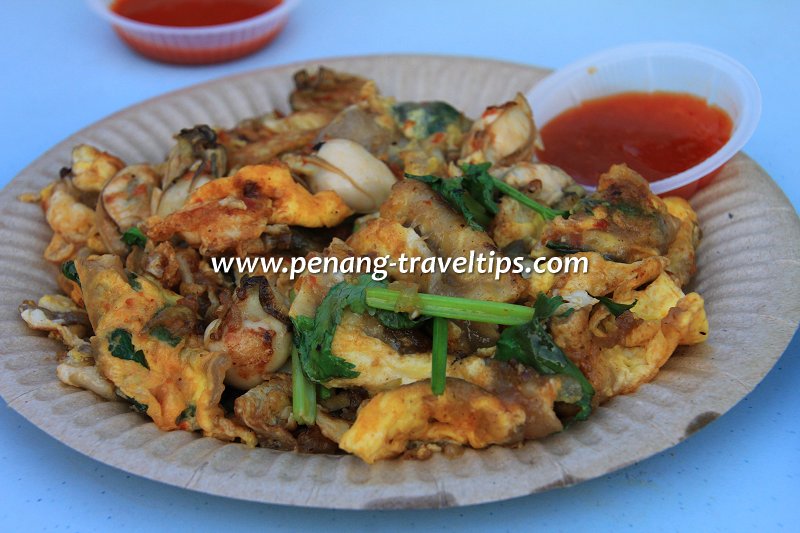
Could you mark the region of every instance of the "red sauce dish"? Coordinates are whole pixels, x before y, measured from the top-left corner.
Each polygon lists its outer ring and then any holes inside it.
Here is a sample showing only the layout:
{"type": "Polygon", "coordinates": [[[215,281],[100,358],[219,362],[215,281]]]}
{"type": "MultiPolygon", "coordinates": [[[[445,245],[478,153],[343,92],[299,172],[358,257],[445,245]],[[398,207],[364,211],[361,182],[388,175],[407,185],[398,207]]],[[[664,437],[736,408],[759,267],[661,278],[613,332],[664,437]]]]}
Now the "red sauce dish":
{"type": "Polygon", "coordinates": [[[562,168],[577,181],[591,189],[599,178],[612,164],[625,163],[650,181],[653,192],[660,195],[678,195],[688,198],[711,181],[724,165],[744,146],[755,130],[760,116],[761,98],[758,85],[744,66],[719,52],[694,45],[679,43],[643,43],[604,51],[560,69],[544,79],[528,93],[535,120],[540,128],[544,147],[536,153],[539,159],[562,168]]]}
{"type": "Polygon", "coordinates": [[[111,24],[118,36],[133,49],[147,57],[168,63],[187,64],[206,64],[232,60],[252,53],[262,48],[276,37],[286,24],[290,13],[300,0],[172,0],[168,2],[161,0],[88,0],[91,7],[111,24]]]}
{"type": "Polygon", "coordinates": [[[561,113],[546,124],[540,131],[545,148],[536,152],[540,160],[560,167],[581,184],[595,186],[600,176],[614,164],[625,163],[650,182],[656,182],[687,170],[704,161],[719,150],[731,137],[733,122],[725,111],[696,96],[685,93],[656,92],[652,93],[629,92],[588,100],[561,113]]]}

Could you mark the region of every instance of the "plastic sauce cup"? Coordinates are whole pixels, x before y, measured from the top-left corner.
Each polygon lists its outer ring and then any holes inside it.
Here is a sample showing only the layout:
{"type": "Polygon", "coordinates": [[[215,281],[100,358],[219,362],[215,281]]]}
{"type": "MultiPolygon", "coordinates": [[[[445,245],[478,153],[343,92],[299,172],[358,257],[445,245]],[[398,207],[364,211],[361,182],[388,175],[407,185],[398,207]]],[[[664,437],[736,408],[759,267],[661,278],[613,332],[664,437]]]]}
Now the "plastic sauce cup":
{"type": "Polygon", "coordinates": [[[600,52],[556,71],[537,84],[527,94],[537,124],[541,126],[564,111],[588,100],[625,92],[648,92],[663,91],[693,94],[722,109],[730,116],[733,126],[730,139],[716,152],[700,163],[680,173],[651,183],[651,189],[657,194],[668,193],[688,197],[711,181],[718,170],[743,147],[755,131],[761,112],[761,94],[755,79],[743,65],[720,52],[691,44],[659,42],[629,45],[600,52]]]}
{"type": "Polygon", "coordinates": [[[147,57],[168,63],[187,64],[205,64],[225,61],[241,57],[261,49],[278,35],[288,20],[290,12],[298,5],[300,0],[284,0],[272,9],[253,17],[236,22],[209,26],[187,27],[165,26],[139,22],[117,14],[111,8],[112,0],[87,0],[90,7],[103,18],[108,21],[121,39],[134,50],[147,57]]]}

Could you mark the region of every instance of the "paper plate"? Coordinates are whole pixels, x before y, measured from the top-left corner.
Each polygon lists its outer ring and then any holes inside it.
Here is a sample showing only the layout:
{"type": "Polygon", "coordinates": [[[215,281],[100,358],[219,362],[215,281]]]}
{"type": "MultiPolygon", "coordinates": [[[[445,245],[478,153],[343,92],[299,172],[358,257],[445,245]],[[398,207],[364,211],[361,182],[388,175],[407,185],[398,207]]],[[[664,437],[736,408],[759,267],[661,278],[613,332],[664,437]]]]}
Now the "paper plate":
{"type": "Polygon", "coordinates": [[[678,350],[654,380],[632,395],[617,397],[597,410],[589,422],[517,449],[497,447],[481,451],[468,450],[456,460],[437,455],[428,461],[388,461],[369,466],[353,456],[298,455],[225,443],[185,432],[162,432],[122,402],[106,402],[92,393],[62,385],[55,376],[57,343],[25,327],[17,312],[18,303],[56,290],[53,268],[41,258],[51,233],[38,206],[15,201],[18,194],[40,189],[69,161],[71,146],[86,142],[114,153],[129,163],[163,160],[175,131],[200,122],[231,126],[238,120],[276,108],[286,111],[292,73],[302,66],[321,64],[374,78],[384,93],[403,99],[445,99],[475,117],[489,104],[499,103],[529,89],[547,71],[527,66],[468,58],[423,56],[383,56],[325,60],[263,70],[218,80],[156,98],[122,111],[79,132],[45,153],[11,182],[0,196],[0,286],[4,295],[0,311],[0,393],[10,406],[53,437],[94,459],[144,477],[202,492],[254,501],[331,508],[397,508],[455,506],[500,500],[568,485],[606,474],[677,444],[731,408],[759,382],[782,354],[800,321],[800,221],[784,194],[761,168],[742,153],[734,158],[711,184],[692,198],[705,234],[698,255],[698,271],[693,288],[705,297],[711,329],[707,344],[678,350]]]}

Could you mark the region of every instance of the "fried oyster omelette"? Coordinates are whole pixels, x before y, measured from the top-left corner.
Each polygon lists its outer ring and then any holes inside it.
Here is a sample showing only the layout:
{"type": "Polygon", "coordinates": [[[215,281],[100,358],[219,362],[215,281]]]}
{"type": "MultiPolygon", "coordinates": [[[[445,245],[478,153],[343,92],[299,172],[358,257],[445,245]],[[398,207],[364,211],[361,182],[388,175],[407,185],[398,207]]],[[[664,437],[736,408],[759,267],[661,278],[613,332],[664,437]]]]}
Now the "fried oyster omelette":
{"type": "Polygon", "coordinates": [[[185,430],[246,445],[311,453],[351,453],[369,463],[394,457],[425,458],[438,451],[453,456],[465,447],[512,446],[583,423],[597,406],[652,380],[678,346],[704,342],[709,331],[702,297],[683,290],[694,273],[700,230],[696,214],[684,199],[655,197],[644,179],[626,166],[610,167],[594,192],[587,192],[560,169],[534,160],[540,142],[528,103],[523,96],[489,107],[474,121],[445,102],[398,102],[379,93],[374,81],[322,68],[295,74],[289,115],[273,112],[245,120],[229,130],[200,125],[179,131],[163,163],[126,162],[96,146],[78,145],[57,180],[24,200],[39,203],[54,234],[43,256],[58,268],[57,281],[62,292],[23,302],[19,309],[26,324],[64,343],[56,373],[63,383],[129,404],[163,430],[185,430]],[[389,264],[384,281],[365,273],[303,271],[294,277],[281,270],[214,268],[213,257],[337,259],[373,257],[460,258],[472,252],[532,262],[538,258],[571,257],[585,260],[586,271],[456,274],[452,270],[409,272],[389,264]]]}

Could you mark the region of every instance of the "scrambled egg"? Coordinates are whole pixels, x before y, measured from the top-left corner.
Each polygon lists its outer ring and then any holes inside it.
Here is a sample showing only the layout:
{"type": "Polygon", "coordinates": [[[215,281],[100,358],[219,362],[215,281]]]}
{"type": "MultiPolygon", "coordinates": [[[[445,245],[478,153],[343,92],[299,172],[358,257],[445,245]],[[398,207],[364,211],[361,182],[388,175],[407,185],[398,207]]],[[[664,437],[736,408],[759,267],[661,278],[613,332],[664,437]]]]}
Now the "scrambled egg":
{"type": "MultiPolygon", "coordinates": [[[[651,381],[679,345],[690,345],[705,341],[709,329],[702,298],[696,292],[685,296],[667,273],[663,273],[642,291],[631,291],[630,296],[638,301],[631,311],[636,320],[632,328],[620,335],[618,342],[609,347],[602,347],[580,366],[594,387],[601,400],[615,395],[635,392],[641,384],[651,381]]],[[[601,310],[590,318],[589,327],[597,339],[603,339],[615,325],[608,324],[614,316],[601,317],[607,310],[601,310]]]]}
{"type": "Polygon", "coordinates": [[[223,388],[222,381],[231,362],[225,354],[209,352],[202,347],[202,339],[193,331],[195,317],[192,311],[178,303],[180,296],[164,289],[160,285],[146,277],[128,277],[116,255],[78,257],[76,265],[82,284],[85,303],[94,332],[91,342],[100,373],[115,385],[120,395],[130,400],[135,407],[148,415],[160,429],[200,429],[206,435],[226,440],[239,439],[254,446],[256,439],[252,432],[225,417],[219,403],[223,388]]]}
{"type": "MultiPolygon", "coordinates": [[[[349,312],[345,312],[334,336],[332,347],[333,354],[354,364],[359,377],[334,379],[325,384],[334,387],[348,387],[359,386],[375,392],[429,378],[431,370],[431,359],[430,352],[401,354],[380,339],[367,335],[364,331],[364,316],[349,312]]],[[[455,357],[450,355],[448,359],[447,374],[451,376],[486,383],[491,379],[488,368],[481,357],[473,356],[462,358],[455,364],[455,357]]]]}
{"type": "Polygon", "coordinates": [[[675,239],[668,248],[666,255],[670,262],[667,270],[676,280],[682,286],[686,285],[696,271],[695,257],[701,234],[697,215],[685,199],[678,197],[668,197],[663,199],[669,213],[678,219],[680,223],[675,239]]]}
{"type": "Polygon", "coordinates": [[[443,396],[432,394],[430,380],[420,381],[378,394],[362,407],[353,426],[342,435],[339,445],[344,450],[357,455],[368,463],[402,454],[411,441],[434,442],[450,442],[468,445],[479,450],[493,444],[510,444],[522,440],[526,412],[517,404],[508,404],[480,388],[461,380],[448,378],[443,396]]]}
{"type": "Polygon", "coordinates": [[[283,224],[310,227],[331,227],[340,223],[353,213],[336,192],[324,191],[313,194],[294,181],[287,168],[281,165],[255,165],[242,168],[233,176],[213,180],[193,191],[181,209],[165,217],[154,216],[147,220],[145,233],[155,241],[165,241],[178,232],[189,244],[200,247],[201,253],[213,253],[235,248],[239,242],[259,238],[267,224],[283,224]]]}
{"type": "Polygon", "coordinates": [[[685,294],[665,270],[668,260],[660,257],[651,257],[631,264],[613,263],[595,254],[585,254],[590,260],[590,268],[587,274],[565,274],[555,281],[560,294],[573,294],[582,291],[594,296],[612,296],[615,302],[626,304],[636,302],[630,311],[616,317],[601,303],[591,303],[577,310],[568,317],[554,319],[551,325],[554,340],[579,366],[596,390],[595,401],[602,402],[615,395],[634,392],[640,385],[653,379],[659,370],[679,345],[688,345],[702,342],[707,338],[708,324],[702,298],[696,293],[685,294]]]}

